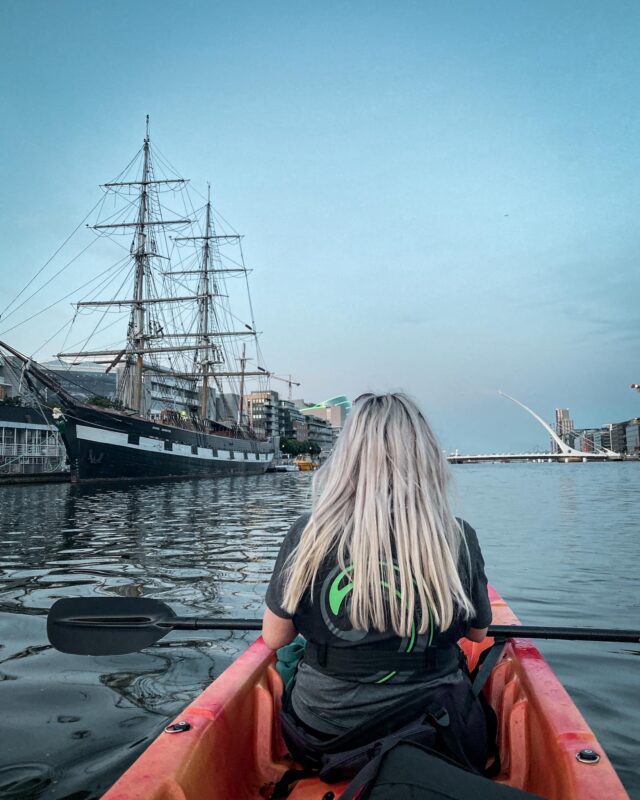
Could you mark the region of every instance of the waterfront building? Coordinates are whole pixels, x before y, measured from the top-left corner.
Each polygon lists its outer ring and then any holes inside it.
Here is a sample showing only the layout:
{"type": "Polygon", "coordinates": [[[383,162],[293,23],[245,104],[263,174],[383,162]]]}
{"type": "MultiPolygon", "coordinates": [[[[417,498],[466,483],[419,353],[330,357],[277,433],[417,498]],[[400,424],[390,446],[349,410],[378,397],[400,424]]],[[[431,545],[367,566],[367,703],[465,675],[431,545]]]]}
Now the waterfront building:
{"type": "MultiPolygon", "coordinates": [[[[219,393],[215,399],[216,413],[215,420],[223,424],[233,425],[238,423],[240,415],[240,395],[235,393],[219,393]]],[[[248,420],[246,410],[246,405],[244,403],[242,413],[242,424],[248,424],[248,420]]]]}
{"type": "Polygon", "coordinates": [[[29,389],[22,377],[22,364],[12,356],[1,356],[0,361],[0,480],[12,480],[18,476],[60,472],[66,470],[66,455],[63,443],[47,409],[41,408],[40,401],[29,389]]]}
{"type": "Polygon", "coordinates": [[[308,404],[301,400],[296,401],[296,403],[304,415],[310,413],[329,422],[331,426],[339,431],[342,429],[346,418],[351,409],[351,402],[344,396],[337,396],[316,404],[308,404]]]}
{"type": "Polygon", "coordinates": [[[305,415],[311,414],[316,417],[325,420],[332,428],[336,429],[339,433],[343,426],[346,418],[346,412],[342,406],[326,406],[319,404],[313,406],[300,409],[301,413],[305,415]]]}
{"type": "Polygon", "coordinates": [[[332,428],[329,422],[312,414],[304,414],[308,432],[307,437],[308,440],[317,444],[320,448],[322,454],[327,455],[332,448],[334,440],[332,428]]]}
{"type": "Polygon", "coordinates": [[[628,422],[625,427],[626,447],[626,454],[631,455],[640,456],[640,418],[636,418],[628,422]]]}
{"type": "Polygon", "coordinates": [[[0,407],[0,480],[23,475],[35,475],[58,472],[63,472],[66,468],[66,452],[58,432],[48,411],[41,411],[35,408],[9,405],[3,403],[0,407]]]}
{"type": "MultiPolygon", "coordinates": [[[[177,414],[189,417],[200,408],[200,390],[195,381],[187,380],[170,374],[170,370],[145,364],[143,370],[142,395],[142,407],[151,419],[158,420],[167,409],[177,414]]],[[[80,401],[87,402],[93,397],[101,397],[115,403],[122,393],[123,385],[126,381],[126,368],[119,364],[114,370],[107,372],[107,365],[87,361],[79,363],[71,363],[59,360],[42,363],[45,368],[55,373],[56,379],[67,392],[80,401]]],[[[216,395],[215,388],[209,388],[207,410],[207,418],[216,420],[216,395]]],[[[54,397],[49,391],[47,396],[50,401],[54,402],[54,397]]]]}
{"type": "Polygon", "coordinates": [[[256,434],[269,438],[279,435],[280,427],[280,399],[277,392],[270,390],[254,391],[245,397],[246,411],[250,426],[256,434]]]}
{"type": "Polygon", "coordinates": [[[295,439],[302,442],[308,438],[308,428],[304,416],[292,400],[279,399],[279,428],[280,436],[285,439],[295,439]]]}
{"type": "MultiPolygon", "coordinates": [[[[116,403],[126,380],[125,368],[122,364],[107,373],[108,365],[89,361],[71,362],[55,359],[41,364],[45,369],[54,374],[56,380],[67,393],[84,403],[97,396],[116,403]]],[[[152,419],[159,419],[161,412],[167,409],[190,416],[200,408],[200,390],[195,381],[177,377],[167,369],[145,364],[143,369],[142,406],[152,419]]],[[[20,397],[23,405],[38,405],[35,399],[21,379],[23,365],[14,356],[2,356],[0,360],[0,401],[5,397],[20,397]]],[[[208,419],[217,419],[216,389],[209,388],[207,410],[208,419]]],[[[45,390],[46,403],[55,404],[56,396],[49,390],[45,390]]]]}
{"type": "MultiPolygon", "coordinates": [[[[58,359],[47,362],[42,362],[42,366],[55,374],[55,378],[62,388],[74,397],[81,401],[86,402],[92,397],[99,396],[113,402],[117,399],[118,381],[117,370],[106,372],[107,366],[88,361],[77,363],[70,363],[58,359]]],[[[53,402],[54,395],[50,395],[53,402]]]]}
{"type": "Polygon", "coordinates": [[[627,423],[623,422],[618,423],[613,423],[608,425],[609,433],[610,447],[612,451],[623,454],[627,452],[626,431],[626,427],[627,423]]]}
{"type": "Polygon", "coordinates": [[[26,406],[37,405],[37,398],[30,389],[23,377],[23,365],[18,359],[10,355],[0,354],[0,402],[12,399],[19,399],[21,405],[26,406]]]}
{"type": "MultiPolygon", "coordinates": [[[[328,446],[329,450],[336,441],[344,424],[346,417],[351,409],[351,404],[346,396],[336,396],[320,403],[314,404],[307,403],[303,400],[296,400],[295,404],[303,415],[308,418],[312,416],[318,419],[324,420],[330,428],[331,442],[328,446]]],[[[324,441],[328,442],[326,430],[321,435],[324,441]]],[[[319,430],[315,425],[314,433],[319,430]]]]}
{"type": "MultiPolygon", "coordinates": [[[[199,412],[201,400],[201,389],[195,381],[187,380],[168,374],[163,369],[155,367],[143,370],[142,407],[146,409],[151,419],[159,419],[168,411],[189,417],[199,412]]],[[[217,412],[215,387],[208,387],[207,395],[206,414],[203,418],[215,420],[217,412]]],[[[123,381],[123,373],[118,372],[118,382],[123,381]]]]}
{"type": "Polygon", "coordinates": [[[294,433],[293,438],[300,442],[308,440],[309,436],[309,430],[307,420],[301,414],[302,419],[298,420],[296,419],[292,420],[292,426],[294,433]]]}
{"type": "Polygon", "coordinates": [[[595,452],[603,452],[603,450],[611,449],[611,433],[608,425],[598,428],[575,429],[573,435],[574,448],[582,452],[590,453],[595,452]]]}
{"type": "MultiPolygon", "coordinates": [[[[575,440],[573,422],[571,418],[569,409],[556,409],[555,414],[555,427],[557,435],[570,447],[575,447],[574,438],[575,440]]],[[[555,441],[551,441],[552,452],[559,452],[560,449],[555,441]]]]}
{"type": "Polygon", "coordinates": [[[3,373],[1,362],[0,363],[0,402],[14,396],[13,387],[12,383],[3,373]]]}

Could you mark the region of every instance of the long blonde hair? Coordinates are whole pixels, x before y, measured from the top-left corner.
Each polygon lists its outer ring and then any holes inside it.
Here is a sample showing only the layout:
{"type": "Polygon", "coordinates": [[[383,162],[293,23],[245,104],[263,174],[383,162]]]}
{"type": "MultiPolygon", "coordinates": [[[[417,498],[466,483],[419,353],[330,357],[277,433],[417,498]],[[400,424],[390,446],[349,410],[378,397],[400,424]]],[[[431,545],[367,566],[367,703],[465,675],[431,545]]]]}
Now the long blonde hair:
{"type": "Polygon", "coordinates": [[[427,632],[430,612],[441,631],[451,626],[457,607],[467,619],[474,608],[457,572],[460,551],[469,558],[460,525],[450,510],[447,495],[448,467],[432,431],[416,405],[403,393],[362,396],[354,405],[330,457],[314,476],[312,513],[286,566],[283,608],[293,615],[307,589],[312,589],[323,562],[331,555],[343,569],[351,567],[352,590],[349,617],[354,629],[386,631],[390,628],[399,636],[409,636],[417,611],[421,611],[419,633],[427,632]]]}

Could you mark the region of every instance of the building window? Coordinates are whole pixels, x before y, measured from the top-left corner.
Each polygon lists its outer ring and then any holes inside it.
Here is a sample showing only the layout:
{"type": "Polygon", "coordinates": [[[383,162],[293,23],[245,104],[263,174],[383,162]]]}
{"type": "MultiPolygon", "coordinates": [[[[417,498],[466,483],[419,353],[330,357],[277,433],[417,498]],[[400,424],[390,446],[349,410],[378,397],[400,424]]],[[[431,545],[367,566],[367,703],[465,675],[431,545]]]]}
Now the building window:
{"type": "Polygon", "coordinates": [[[171,441],[165,440],[164,441],[164,450],[167,451],[172,451],[173,449],[173,445],[171,441]]]}
{"type": "Polygon", "coordinates": [[[191,445],[191,451],[193,455],[198,455],[198,446],[196,445],[191,445]]]}
{"type": "Polygon", "coordinates": [[[139,445],[140,441],[140,437],[139,434],[133,433],[129,433],[128,436],[128,444],[135,445],[139,445]]]}

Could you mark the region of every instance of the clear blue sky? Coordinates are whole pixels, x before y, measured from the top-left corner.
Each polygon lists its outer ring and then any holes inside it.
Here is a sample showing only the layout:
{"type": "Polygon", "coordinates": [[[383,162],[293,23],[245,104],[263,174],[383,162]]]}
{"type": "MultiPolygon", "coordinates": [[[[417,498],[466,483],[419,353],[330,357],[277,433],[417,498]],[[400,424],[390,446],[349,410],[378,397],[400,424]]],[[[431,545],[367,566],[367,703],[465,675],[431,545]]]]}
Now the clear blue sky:
{"type": "MultiPolygon", "coordinates": [[[[546,438],[533,421],[495,394],[500,387],[550,418],[556,406],[569,407],[578,426],[594,425],[640,415],[640,398],[628,385],[639,381],[640,211],[640,5],[634,2],[475,2],[209,2],[204,0],[111,2],[4,0],[0,5],[1,88],[0,159],[1,298],[15,294],[100,197],[96,186],[118,173],[142,143],[145,113],[151,115],[153,140],[182,173],[202,188],[211,179],[218,209],[243,232],[266,363],[277,372],[296,375],[310,401],[341,393],[403,388],[419,400],[446,446],[475,451],[546,446],[546,438]]],[[[33,351],[69,310],[67,305],[35,325],[19,328],[7,337],[18,347],[33,351]]],[[[58,287],[42,294],[49,300],[61,295],[58,287]]]]}

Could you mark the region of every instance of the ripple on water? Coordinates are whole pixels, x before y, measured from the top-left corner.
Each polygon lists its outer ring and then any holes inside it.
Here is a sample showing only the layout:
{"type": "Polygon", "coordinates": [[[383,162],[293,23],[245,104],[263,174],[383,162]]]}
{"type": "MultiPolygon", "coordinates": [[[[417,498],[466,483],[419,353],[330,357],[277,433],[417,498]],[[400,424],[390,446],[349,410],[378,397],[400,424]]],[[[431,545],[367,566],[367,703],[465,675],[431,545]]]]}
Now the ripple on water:
{"type": "Polygon", "coordinates": [[[53,781],[54,772],[48,765],[32,762],[26,762],[3,767],[0,767],[0,796],[6,800],[29,800],[42,796],[44,791],[53,781]]]}
{"type": "MultiPolygon", "coordinates": [[[[286,529],[310,503],[310,474],[285,473],[255,477],[120,487],[72,487],[62,484],[3,488],[0,492],[0,568],[0,703],[16,734],[0,751],[0,796],[95,799],[179,711],[257,635],[226,632],[172,632],[147,651],[126,656],[93,658],[59,654],[47,645],[44,613],[58,597],[93,596],[153,596],[168,602],[178,615],[260,616],[273,562],[286,529]],[[3,789],[13,785],[19,794],[6,795],[3,789]]],[[[640,550],[637,464],[593,465],[465,465],[455,468],[456,508],[478,531],[490,578],[525,623],[636,627],[640,602],[637,577],[640,550]]],[[[640,735],[637,693],[637,654],[633,649],[587,643],[548,642],[540,645],[612,758],[627,786],[640,797],[633,752],[640,735]]]]}

